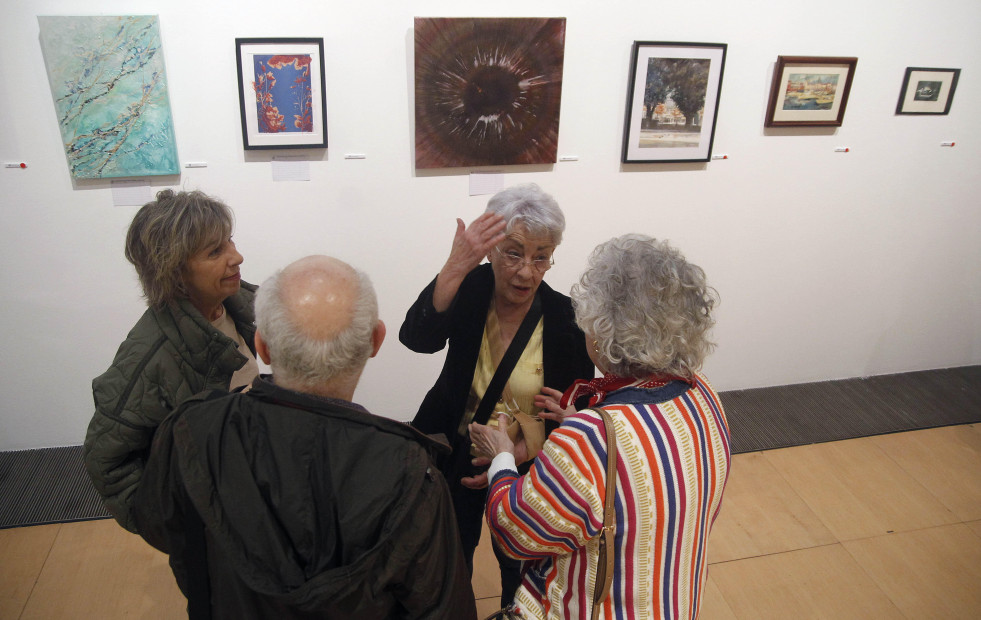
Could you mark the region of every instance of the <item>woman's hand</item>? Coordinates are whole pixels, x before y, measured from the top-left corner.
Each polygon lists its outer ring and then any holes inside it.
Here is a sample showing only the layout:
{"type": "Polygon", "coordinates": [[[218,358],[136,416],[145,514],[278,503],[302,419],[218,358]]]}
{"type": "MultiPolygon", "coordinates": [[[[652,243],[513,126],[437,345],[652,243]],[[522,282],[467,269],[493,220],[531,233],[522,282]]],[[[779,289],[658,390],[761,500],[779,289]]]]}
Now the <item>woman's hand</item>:
{"type": "Polygon", "coordinates": [[[542,393],[534,396],[534,406],[541,408],[539,415],[540,417],[560,423],[568,416],[578,412],[573,403],[563,410],[559,404],[562,397],[563,393],[557,390],[543,386],[542,393]]]}
{"type": "Polygon", "coordinates": [[[507,433],[507,428],[510,418],[504,413],[498,415],[498,426],[494,427],[473,423],[469,425],[470,438],[476,449],[477,456],[492,459],[500,453],[507,452],[514,454],[516,448],[507,433]]]}
{"type": "Polygon", "coordinates": [[[486,212],[473,221],[469,226],[465,226],[463,220],[458,218],[456,231],[451,248],[450,255],[437,277],[433,303],[436,310],[441,313],[447,309],[455,296],[460,284],[468,273],[478,266],[494,247],[505,239],[506,220],[498,214],[486,212]]]}
{"type": "MultiPolygon", "coordinates": [[[[509,452],[514,454],[516,465],[529,460],[527,446],[523,435],[518,440],[516,444],[511,441],[506,429],[510,419],[506,414],[500,414],[498,418],[498,428],[472,423],[469,427],[471,440],[474,444],[479,456],[471,461],[475,467],[488,467],[494,456],[503,452],[509,452]],[[495,433],[493,437],[485,439],[483,445],[478,439],[478,435],[490,434],[495,433]],[[492,450],[497,446],[504,448],[493,453],[485,452],[485,447],[492,450]]],[[[487,470],[474,476],[461,478],[461,484],[467,488],[476,489],[486,488],[489,482],[487,470]]]]}
{"type": "MultiPolygon", "coordinates": [[[[488,478],[488,473],[486,470],[474,476],[461,478],[461,484],[465,487],[476,490],[485,488],[489,485],[488,478]]],[[[473,465],[480,467],[487,467],[490,463],[490,459],[482,457],[472,460],[473,465]]]]}
{"type": "Polygon", "coordinates": [[[469,226],[465,227],[462,219],[457,218],[457,227],[447,265],[462,271],[464,275],[480,264],[493,248],[505,239],[506,220],[501,216],[495,213],[485,212],[473,221],[469,226]]]}

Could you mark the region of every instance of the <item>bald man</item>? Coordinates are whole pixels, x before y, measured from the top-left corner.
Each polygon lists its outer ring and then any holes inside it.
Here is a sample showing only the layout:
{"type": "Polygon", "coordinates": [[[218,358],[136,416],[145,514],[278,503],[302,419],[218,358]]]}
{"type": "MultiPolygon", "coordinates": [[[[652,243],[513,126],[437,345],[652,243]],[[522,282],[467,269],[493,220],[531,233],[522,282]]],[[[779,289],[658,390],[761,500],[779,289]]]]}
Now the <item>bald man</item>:
{"type": "Polygon", "coordinates": [[[136,501],[139,532],[152,546],[170,554],[170,564],[188,603],[189,618],[355,618],[360,620],[389,618],[476,619],[476,610],[445,482],[431,458],[448,449],[405,424],[373,415],[351,400],[367,360],[378,352],[386,333],[368,276],[337,259],[314,255],[295,262],[265,281],[256,296],[256,352],[273,371],[256,379],[246,393],[202,393],[183,404],[157,430],[136,501]]]}

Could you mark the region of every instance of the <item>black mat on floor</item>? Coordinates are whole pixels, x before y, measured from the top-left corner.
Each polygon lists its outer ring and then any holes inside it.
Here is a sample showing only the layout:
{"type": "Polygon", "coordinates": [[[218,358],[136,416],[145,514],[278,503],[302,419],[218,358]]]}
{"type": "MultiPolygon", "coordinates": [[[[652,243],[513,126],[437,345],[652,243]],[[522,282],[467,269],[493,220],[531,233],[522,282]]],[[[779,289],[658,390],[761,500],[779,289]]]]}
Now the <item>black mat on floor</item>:
{"type": "Polygon", "coordinates": [[[65,447],[6,452],[0,452],[0,529],[11,527],[107,518],[111,515],[106,511],[85,470],[82,458],[82,446],[65,447]]]}
{"type": "Polygon", "coordinates": [[[732,453],[748,452],[950,425],[981,422],[981,365],[955,368],[725,392],[720,394],[729,420],[732,453]]]}
{"type": "MultiPolygon", "coordinates": [[[[732,451],[736,453],[756,451],[940,426],[981,422],[981,365],[957,368],[725,392],[720,393],[730,426],[732,451]]],[[[66,447],[0,453],[0,528],[105,518],[109,516],[84,470],[81,445],[66,447]]]]}

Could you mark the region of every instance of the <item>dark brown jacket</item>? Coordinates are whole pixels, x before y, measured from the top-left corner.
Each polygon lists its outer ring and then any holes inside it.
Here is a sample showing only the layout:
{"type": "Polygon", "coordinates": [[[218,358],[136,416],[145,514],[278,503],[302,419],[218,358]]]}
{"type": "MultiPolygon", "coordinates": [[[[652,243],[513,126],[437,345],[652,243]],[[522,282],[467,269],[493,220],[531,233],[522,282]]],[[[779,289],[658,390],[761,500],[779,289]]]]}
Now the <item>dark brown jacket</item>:
{"type": "Polygon", "coordinates": [[[190,618],[246,618],[471,619],[476,617],[473,595],[463,561],[446,485],[432,461],[431,453],[448,449],[404,423],[373,415],[351,402],[321,398],[283,389],[261,376],[247,393],[200,395],[183,404],[158,430],[137,497],[137,522],[141,535],[155,547],[167,553],[181,589],[188,598],[190,618]]]}

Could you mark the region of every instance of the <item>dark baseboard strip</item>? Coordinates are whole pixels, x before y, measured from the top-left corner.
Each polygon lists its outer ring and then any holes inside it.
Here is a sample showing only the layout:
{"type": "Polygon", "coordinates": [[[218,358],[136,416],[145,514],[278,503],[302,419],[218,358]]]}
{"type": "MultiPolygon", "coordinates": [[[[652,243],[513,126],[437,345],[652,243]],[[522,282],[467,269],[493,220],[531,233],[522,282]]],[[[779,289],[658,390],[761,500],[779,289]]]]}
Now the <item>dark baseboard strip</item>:
{"type": "Polygon", "coordinates": [[[729,423],[733,453],[749,452],[950,425],[981,422],[981,366],[963,367],[725,392],[720,393],[729,423]]]}

